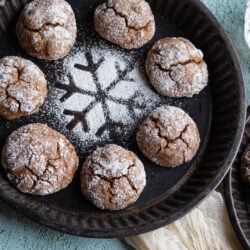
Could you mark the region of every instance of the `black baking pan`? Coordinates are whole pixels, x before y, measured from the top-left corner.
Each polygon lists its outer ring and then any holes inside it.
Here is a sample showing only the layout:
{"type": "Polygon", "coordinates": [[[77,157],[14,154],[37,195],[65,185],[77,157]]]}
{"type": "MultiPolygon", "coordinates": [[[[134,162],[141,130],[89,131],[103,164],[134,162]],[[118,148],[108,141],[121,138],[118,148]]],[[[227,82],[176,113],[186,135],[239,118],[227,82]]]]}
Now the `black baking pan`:
{"type": "Polygon", "coordinates": [[[250,142],[250,106],[248,109],[248,113],[245,128],[244,134],[242,140],[239,150],[230,170],[227,175],[224,181],[224,191],[228,213],[233,227],[236,234],[244,249],[250,249],[250,200],[249,187],[242,181],[240,173],[241,158],[247,146],[250,142]]]}
{"type": "MultiPolygon", "coordinates": [[[[13,121],[6,121],[0,118],[0,143],[1,147],[9,134],[22,125],[36,122],[45,123],[66,136],[76,148],[80,161],[79,168],[72,183],[65,189],[55,194],[43,197],[39,197],[20,193],[10,185],[3,172],[0,176],[0,196],[23,214],[42,224],[63,232],[88,237],[125,237],[146,232],[168,224],[182,217],[201,202],[221,181],[226,174],[238,150],[244,128],[246,111],[246,104],[245,91],[242,73],[237,54],[230,40],[220,24],[206,7],[198,0],[164,0],[149,1],[156,20],[156,33],[153,39],[148,44],[137,50],[127,51],[104,40],[95,32],[93,24],[93,14],[96,7],[104,1],[76,0],[69,1],[75,13],[78,26],[78,33],[76,42],[72,51],[83,48],[88,54],[88,71],[93,74],[96,69],[91,51],[93,47],[104,47],[116,54],[122,54],[130,59],[130,66],[126,69],[129,71],[133,65],[138,65],[141,71],[145,76],[144,65],[147,53],[155,41],[161,38],[173,36],[182,36],[190,40],[197,47],[202,50],[209,69],[209,84],[200,94],[190,98],[173,99],[159,96],[160,100],[157,106],[164,105],[170,105],[177,106],[185,110],[196,122],[201,136],[201,143],[199,151],[192,161],[176,168],[170,169],[157,166],[145,158],[138,149],[135,138],[137,126],[131,129],[129,133],[124,136],[124,132],[129,125],[114,122],[107,117],[105,128],[109,133],[106,139],[93,142],[83,146],[83,139],[74,132],[75,126],[80,124],[83,130],[87,131],[82,112],[70,113],[74,122],[65,124],[66,119],[58,119],[58,115],[64,117],[70,111],[64,110],[61,115],[54,103],[63,102],[76,91],[74,79],[69,79],[69,85],[65,86],[58,79],[62,73],[63,60],[53,61],[44,61],[29,57],[19,46],[15,34],[15,23],[22,7],[27,1],[12,0],[7,2],[0,10],[0,56],[15,55],[29,59],[36,63],[45,74],[48,81],[48,94],[45,104],[36,114],[13,121]],[[103,146],[108,143],[115,143],[135,152],[145,165],[147,177],[147,185],[137,202],[131,206],[121,211],[113,212],[101,211],[88,202],[81,193],[80,188],[79,174],[82,164],[89,153],[99,146],[103,146]],[[58,88],[63,90],[63,96],[54,95],[58,88]]],[[[134,117],[138,124],[146,117],[134,117]]],[[[127,103],[131,105],[134,99],[129,99],[127,103]]],[[[154,109],[156,105],[151,106],[149,112],[154,109]]],[[[98,98],[103,99],[99,92],[98,98]]],[[[102,136],[98,132],[96,136],[102,136]]]]}

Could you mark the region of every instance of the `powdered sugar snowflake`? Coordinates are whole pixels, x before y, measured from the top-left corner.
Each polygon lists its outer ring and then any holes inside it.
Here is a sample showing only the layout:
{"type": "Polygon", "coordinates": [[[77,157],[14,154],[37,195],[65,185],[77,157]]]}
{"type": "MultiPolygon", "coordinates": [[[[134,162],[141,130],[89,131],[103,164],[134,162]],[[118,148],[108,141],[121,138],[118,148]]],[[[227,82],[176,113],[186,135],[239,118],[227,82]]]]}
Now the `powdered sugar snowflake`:
{"type": "Polygon", "coordinates": [[[83,133],[92,135],[99,137],[107,133],[114,134],[113,132],[121,131],[135,124],[137,119],[142,116],[150,109],[152,109],[152,104],[158,103],[160,99],[158,95],[152,91],[138,65],[127,61],[119,55],[108,52],[79,52],[64,61],[65,74],[64,74],[63,81],[55,83],[55,87],[64,91],[60,99],[63,104],[63,114],[67,119],[66,129],[73,130],[80,125],[83,133]]]}

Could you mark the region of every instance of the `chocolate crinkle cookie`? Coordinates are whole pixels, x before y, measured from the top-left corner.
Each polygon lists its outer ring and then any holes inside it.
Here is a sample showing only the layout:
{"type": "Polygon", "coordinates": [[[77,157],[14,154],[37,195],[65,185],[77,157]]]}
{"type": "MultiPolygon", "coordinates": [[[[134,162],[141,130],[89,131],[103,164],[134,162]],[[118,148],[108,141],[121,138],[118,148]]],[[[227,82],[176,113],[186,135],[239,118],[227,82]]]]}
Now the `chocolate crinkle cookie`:
{"type": "Polygon", "coordinates": [[[191,160],[194,156],[199,148],[200,138],[198,129],[195,123],[190,116],[181,109],[171,106],[163,106],[154,110],[144,121],[140,126],[137,135],[137,143],[143,154],[153,162],[164,167],[175,167],[191,160]]]}
{"type": "Polygon", "coordinates": [[[155,32],[155,24],[154,17],[151,10],[149,5],[146,1],[142,0],[108,0],[103,4],[98,6],[95,11],[94,18],[94,22],[96,31],[105,39],[124,48],[129,49],[138,48],[142,46],[148,42],[153,36],[155,32]]]}
{"type": "Polygon", "coordinates": [[[250,145],[249,143],[241,159],[241,174],[242,180],[250,186],[250,145]]]}
{"type": "Polygon", "coordinates": [[[183,38],[176,38],[165,38],[157,41],[149,52],[146,61],[146,71],[153,87],[161,94],[168,97],[192,97],[194,94],[198,94],[207,84],[208,80],[208,73],[207,66],[203,59],[203,53],[198,49],[189,41],[183,38]]]}
{"type": "Polygon", "coordinates": [[[35,64],[28,60],[18,57],[9,56],[4,58],[0,59],[0,116],[6,119],[11,120],[22,116],[26,116],[35,113],[44,102],[47,92],[47,83],[43,73],[35,64]]]}
{"type": "Polygon", "coordinates": [[[66,187],[71,183],[78,165],[78,158],[74,148],[66,138],[54,130],[42,124],[31,124],[22,127],[13,132],[7,139],[7,140],[2,151],[2,165],[12,185],[22,192],[38,195],[46,195],[54,193],[66,187]]]}
{"type": "Polygon", "coordinates": [[[34,0],[27,4],[24,8],[17,22],[16,31],[21,47],[30,55],[42,59],[56,60],[65,57],[73,45],[76,37],[77,30],[75,16],[71,7],[65,0],[34,0]]]}
{"type": "Polygon", "coordinates": [[[146,184],[146,177],[144,167],[142,163],[134,153],[116,145],[106,145],[105,147],[99,148],[89,156],[83,165],[81,175],[81,183],[82,191],[86,198],[100,209],[115,210],[120,210],[135,202],[140,195],[146,184]]]}

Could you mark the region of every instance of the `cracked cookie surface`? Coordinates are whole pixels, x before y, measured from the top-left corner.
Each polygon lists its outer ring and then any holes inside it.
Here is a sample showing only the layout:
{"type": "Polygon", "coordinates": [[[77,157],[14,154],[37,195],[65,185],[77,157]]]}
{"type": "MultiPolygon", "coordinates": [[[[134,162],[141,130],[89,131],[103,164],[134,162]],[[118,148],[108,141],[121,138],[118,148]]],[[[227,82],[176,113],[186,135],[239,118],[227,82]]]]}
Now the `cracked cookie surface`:
{"type": "Polygon", "coordinates": [[[22,192],[38,195],[46,195],[54,193],[64,188],[70,184],[72,180],[78,165],[78,158],[74,148],[66,138],[54,130],[42,124],[31,124],[22,127],[13,132],[7,139],[7,140],[2,151],[2,165],[12,185],[22,192]]]}
{"type": "Polygon", "coordinates": [[[75,16],[71,6],[64,0],[35,0],[25,5],[25,6],[17,22],[16,31],[19,42],[21,46],[29,55],[42,59],[56,60],[66,56],[73,45],[75,41],[77,30],[75,16]]]}
{"type": "Polygon", "coordinates": [[[241,159],[241,174],[242,180],[250,186],[250,145],[249,143],[241,159]]]}
{"type": "Polygon", "coordinates": [[[181,109],[171,106],[163,106],[154,110],[144,121],[140,126],[137,135],[137,143],[143,154],[153,162],[164,167],[175,167],[191,160],[194,156],[199,148],[200,138],[198,129],[195,123],[190,116],[181,109]]]}
{"type": "Polygon", "coordinates": [[[208,73],[207,66],[203,59],[203,53],[190,42],[186,39],[172,37],[174,38],[165,38],[157,41],[151,49],[148,54],[146,62],[146,70],[151,83],[156,90],[161,94],[168,97],[191,97],[195,94],[197,94],[207,85],[208,79],[208,73]]]}
{"type": "Polygon", "coordinates": [[[32,62],[28,60],[18,57],[11,56],[0,59],[0,116],[6,119],[11,120],[19,117],[24,116],[30,115],[36,112],[43,103],[46,97],[47,91],[47,83],[44,76],[43,72],[32,62]]]}
{"type": "Polygon", "coordinates": [[[81,185],[82,191],[86,198],[96,206],[101,209],[114,210],[120,210],[135,202],[138,198],[146,185],[146,176],[143,164],[134,153],[116,145],[111,144],[101,148],[99,148],[89,156],[83,165],[81,175],[81,185]]]}
{"type": "Polygon", "coordinates": [[[122,47],[128,49],[138,48],[142,46],[148,42],[153,36],[155,32],[155,23],[153,14],[148,3],[143,0],[109,0],[103,4],[98,6],[95,11],[94,18],[94,22],[96,31],[105,39],[122,47]]]}

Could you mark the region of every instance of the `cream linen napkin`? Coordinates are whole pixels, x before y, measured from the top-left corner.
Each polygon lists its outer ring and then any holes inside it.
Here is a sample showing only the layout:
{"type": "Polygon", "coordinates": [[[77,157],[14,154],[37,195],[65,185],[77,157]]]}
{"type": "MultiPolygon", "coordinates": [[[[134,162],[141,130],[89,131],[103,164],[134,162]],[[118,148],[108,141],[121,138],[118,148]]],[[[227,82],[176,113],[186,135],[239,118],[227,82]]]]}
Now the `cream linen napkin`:
{"type": "Polygon", "coordinates": [[[237,250],[242,249],[237,239],[230,223],[226,209],[225,202],[221,193],[215,190],[209,197],[209,198],[187,215],[173,223],[157,230],[140,235],[124,239],[137,250],[182,250],[186,249],[191,250],[211,250],[216,249],[231,250],[229,249],[237,250]]]}

